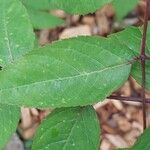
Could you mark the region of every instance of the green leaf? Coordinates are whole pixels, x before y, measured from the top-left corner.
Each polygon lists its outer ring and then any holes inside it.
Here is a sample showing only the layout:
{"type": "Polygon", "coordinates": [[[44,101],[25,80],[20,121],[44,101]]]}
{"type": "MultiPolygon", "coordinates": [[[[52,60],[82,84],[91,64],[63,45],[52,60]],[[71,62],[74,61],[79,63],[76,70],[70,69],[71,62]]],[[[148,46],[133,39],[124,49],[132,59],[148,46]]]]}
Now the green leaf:
{"type": "Polygon", "coordinates": [[[76,38],[60,41],[48,46],[42,48],[36,49],[31,52],[22,59],[14,64],[9,66],[3,70],[0,74],[0,103],[12,104],[13,105],[36,107],[54,107],[52,108],[61,107],[67,107],[92,104],[104,99],[108,96],[114,91],[118,89],[127,79],[129,75],[131,66],[130,61],[134,57],[134,53],[129,48],[124,46],[124,44],[118,43],[116,45],[117,40],[112,38],[108,39],[97,37],[79,37],[76,38]]]}
{"type": "MultiPolygon", "coordinates": [[[[148,24],[147,37],[147,48],[149,53],[148,53],[150,56],[150,41],[149,43],[150,39],[150,21],[148,24]]],[[[141,30],[141,33],[143,33],[143,30],[141,30]]],[[[143,29],[142,27],[141,29],[143,29]]]]}
{"type": "Polygon", "coordinates": [[[98,150],[99,148],[99,133],[100,135],[99,123],[95,112],[93,108],[88,106],[87,107],[67,108],[59,109],[55,111],[51,114],[49,116],[41,125],[38,130],[35,136],[33,143],[32,150],[44,150],[49,149],[54,150],[78,150],[76,149],[83,150],[98,150]]]}
{"type": "Polygon", "coordinates": [[[49,10],[50,8],[49,4],[49,0],[21,0],[26,7],[28,8],[32,8],[38,10],[49,10]]]}
{"type": "Polygon", "coordinates": [[[23,3],[28,7],[35,9],[42,10],[59,9],[63,10],[68,13],[71,14],[81,14],[81,15],[95,12],[97,10],[103,6],[104,5],[112,1],[113,0],[43,0],[45,1],[41,0],[23,0],[23,3]]]}
{"type": "MultiPolygon", "coordinates": [[[[0,23],[1,32],[0,33],[0,65],[3,66],[3,70],[4,69],[6,65],[13,62],[26,53],[34,47],[34,42],[35,38],[34,34],[32,30],[32,26],[31,24],[27,13],[26,10],[20,2],[19,0],[10,0],[4,1],[6,0],[0,0],[0,11],[1,9],[0,18],[1,22],[0,23]]],[[[20,114],[19,109],[18,107],[11,106],[10,104],[6,105],[0,104],[0,149],[4,148],[5,144],[6,144],[10,137],[15,131],[17,127],[20,118],[20,114]]]]}
{"type": "MultiPolygon", "coordinates": [[[[131,50],[133,50],[135,55],[138,56],[139,56],[140,52],[141,42],[142,35],[142,31],[141,28],[131,27],[133,28],[129,28],[125,30],[123,31],[125,32],[114,34],[113,38],[114,37],[116,37],[119,41],[124,43],[124,45],[130,47],[131,50]],[[129,37],[131,38],[128,38],[129,37]]],[[[131,75],[132,73],[132,75],[135,79],[140,85],[142,84],[142,80],[141,65],[139,60],[137,63],[136,61],[132,67],[131,75]]],[[[146,87],[149,91],[150,87],[150,81],[148,80],[150,75],[149,66],[150,68],[150,61],[147,61],[146,64],[146,87]]],[[[149,42],[147,42],[146,53],[150,56],[149,42]]],[[[150,28],[148,28],[148,40],[149,38],[150,32],[150,28]]]]}
{"type": "Polygon", "coordinates": [[[19,0],[0,0],[0,11],[1,9],[0,18],[0,30],[1,28],[0,37],[0,65],[5,65],[15,60],[19,57],[26,53],[34,47],[34,43],[35,37],[32,30],[32,26],[29,19],[28,15],[25,8],[23,6],[19,0]]]}
{"type": "MultiPolygon", "coordinates": [[[[140,62],[136,62],[133,67],[132,70],[132,72],[131,72],[133,76],[140,85],[142,85],[142,77],[141,66],[140,62]]],[[[150,63],[148,60],[146,63],[146,68],[145,66],[146,70],[146,89],[149,90],[150,90],[150,83],[149,79],[150,73],[149,66],[150,68],[150,63]]]]}
{"type": "Polygon", "coordinates": [[[102,0],[66,0],[22,0],[26,7],[28,8],[32,8],[38,10],[42,10],[59,9],[63,10],[66,12],[70,14],[79,14],[83,15],[85,14],[92,13],[99,9],[106,4],[112,2],[117,14],[118,18],[120,19],[123,17],[131,10],[136,6],[138,0],[102,0]]]}
{"type": "Polygon", "coordinates": [[[32,23],[34,28],[37,29],[53,28],[61,25],[64,24],[64,21],[61,19],[55,16],[50,15],[48,12],[37,11],[30,9],[28,9],[28,12],[32,23]]]}
{"type": "Polygon", "coordinates": [[[130,10],[131,11],[134,7],[135,9],[135,7],[137,4],[139,0],[113,0],[112,3],[116,12],[117,17],[119,20],[122,19],[126,14],[127,16],[127,12],[128,14],[130,10]]]}
{"type": "Polygon", "coordinates": [[[50,8],[53,9],[61,9],[68,13],[73,14],[80,14],[84,15],[90,13],[92,13],[99,9],[106,4],[112,1],[113,0],[66,0],[68,1],[64,0],[49,0],[50,8]]]}
{"type": "Polygon", "coordinates": [[[14,133],[17,127],[19,120],[20,116],[20,112],[19,108],[13,107],[15,106],[4,105],[0,104],[0,149],[4,148],[4,147],[13,133],[14,133]]]}

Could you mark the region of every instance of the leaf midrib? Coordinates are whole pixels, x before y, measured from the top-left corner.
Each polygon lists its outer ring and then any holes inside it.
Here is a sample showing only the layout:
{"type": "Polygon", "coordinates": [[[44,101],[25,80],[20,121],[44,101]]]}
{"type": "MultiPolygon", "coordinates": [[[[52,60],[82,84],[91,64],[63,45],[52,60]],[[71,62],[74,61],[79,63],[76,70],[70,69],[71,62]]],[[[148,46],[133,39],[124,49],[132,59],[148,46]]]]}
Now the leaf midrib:
{"type": "Polygon", "coordinates": [[[6,12],[5,6],[5,2],[4,1],[6,0],[3,0],[3,4],[2,2],[3,6],[2,4],[3,10],[2,8],[3,19],[4,25],[5,39],[3,40],[7,40],[6,44],[7,44],[9,56],[10,56],[10,60],[13,61],[13,57],[12,52],[10,46],[10,40],[8,34],[8,32],[7,23],[5,19],[8,17],[6,17],[6,13],[5,10],[6,12]]]}
{"type": "MultiPolygon", "coordinates": [[[[70,131],[70,133],[69,133],[65,143],[63,146],[63,149],[61,150],[65,150],[65,149],[71,136],[74,128],[75,128],[77,123],[78,123],[79,117],[81,115],[76,114],[78,115],[75,117],[77,117],[70,131]]],[[[83,111],[82,109],[80,113],[82,114],[82,110],[83,111]]]]}

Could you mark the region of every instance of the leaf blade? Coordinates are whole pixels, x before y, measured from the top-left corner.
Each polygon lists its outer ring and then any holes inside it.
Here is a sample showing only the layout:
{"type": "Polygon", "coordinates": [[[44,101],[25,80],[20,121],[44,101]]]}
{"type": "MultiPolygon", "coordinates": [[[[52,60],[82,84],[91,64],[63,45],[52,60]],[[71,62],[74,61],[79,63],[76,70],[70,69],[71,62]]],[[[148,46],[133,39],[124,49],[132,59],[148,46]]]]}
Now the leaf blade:
{"type": "Polygon", "coordinates": [[[1,0],[0,3],[0,8],[2,11],[0,15],[1,24],[0,22],[0,28],[3,29],[0,33],[0,49],[1,49],[0,53],[1,65],[5,65],[9,63],[11,63],[19,57],[21,56],[30,50],[34,47],[33,42],[34,44],[35,37],[33,33],[32,26],[29,20],[28,14],[23,6],[20,1],[16,0],[12,0],[4,1],[6,0],[1,0]],[[19,29],[18,26],[18,25],[20,25],[19,29]],[[21,37],[20,39],[20,35],[22,35],[21,37]]]}
{"type": "Polygon", "coordinates": [[[1,81],[0,90],[0,103],[8,103],[14,105],[22,106],[39,107],[61,107],[82,106],[92,104],[99,101],[104,99],[121,86],[129,76],[131,65],[129,62],[133,56],[130,50],[124,47],[120,44],[116,50],[116,44],[113,44],[110,48],[109,44],[114,42],[114,41],[103,39],[105,38],[91,37],[79,37],[54,43],[50,46],[34,50],[27,55],[22,59],[11,66],[11,65],[0,73],[0,83],[1,81]],[[128,58],[123,56],[128,54],[128,58]],[[6,101],[2,101],[3,98],[6,101]],[[114,51],[112,48],[115,47],[114,51]],[[120,51],[118,55],[118,50],[120,51]]]}
{"type": "Polygon", "coordinates": [[[53,28],[64,24],[64,21],[61,19],[48,13],[48,12],[37,11],[29,9],[28,8],[28,12],[32,23],[34,28],[37,29],[44,29],[53,28]]]}
{"type": "Polygon", "coordinates": [[[79,0],[81,1],[77,0],[73,0],[75,1],[69,0],[44,0],[44,2],[39,0],[38,1],[36,0],[31,0],[33,1],[27,0],[23,0],[24,4],[28,7],[29,7],[39,10],[47,10],[54,9],[52,10],[59,9],[64,10],[66,12],[70,14],[77,14],[84,15],[90,13],[92,13],[99,9],[99,8],[112,1],[113,0],[79,0]]]}
{"type": "MultiPolygon", "coordinates": [[[[115,36],[118,40],[123,41],[124,45],[128,45],[129,48],[134,52],[135,56],[135,57],[139,57],[140,53],[141,42],[142,34],[141,28],[131,27],[133,28],[127,28],[124,32],[123,31],[121,35],[120,33],[115,34],[115,36]],[[131,38],[126,38],[129,37],[131,38]]],[[[142,83],[142,79],[141,66],[140,61],[136,61],[133,65],[132,67],[131,74],[136,81],[141,85],[142,83]]],[[[150,63],[148,60],[146,63],[146,89],[150,90],[150,81],[148,80],[150,73],[149,69],[148,69],[150,65],[150,63]]],[[[146,50],[146,54],[149,55],[150,55],[149,44],[147,41],[146,50]]],[[[147,37],[150,37],[148,36],[150,32],[149,27],[148,29],[148,33],[147,37]]]]}
{"type": "Polygon", "coordinates": [[[3,105],[1,103],[0,110],[0,117],[1,115],[0,120],[0,149],[4,148],[5,144],[7,143],[10,137],[15,131],[17,127],[19,121],[20,115],[19,108],[13,107],[15,106],[3,105]]]}
{"type": "Polygon", "coordinates": [[[70,0],[67,1],[63,0],[49,0],[50,7],[53,9],[61,9],[68,13],[73,14],[79,14],[84,15],[89,13],[93,13],[94,12],[106,4],[107,4],[113,0],[79,0],[81,1],[77,0],[72,1],[70,0]]]}
{"type": "Polygon", "coordinates": [[[139,0],[131,0],[133,1],[127,0],[118,0],[120,1],[116,0],[113,0],[112,3],[112,4],[115,9],[117,17],[117,19],[121,20],[124,16],[125,18],[125,14],[126,16],[128,12],[129,14],[129,10],[130,11],[137,5],[138,1],[139,0]]]}
{"type": "Polygon", "coordinates": [[[89,106],[82,108],[79,107],[75,108],[67,108],[59,109],[55,111],[51,114],[49,116],[41,125],[38,130],[33,143],[32,150],[40,149],[43,150],[47,147],[49,149],[53,149],[62,150],[60,149],[66,150],[73,149],[73,150],[77,148],[82,150],[86,148],[88,150],[94,149],[97,150],[99,146],[99,125],[96,114],[93,108],[89,106]]]}

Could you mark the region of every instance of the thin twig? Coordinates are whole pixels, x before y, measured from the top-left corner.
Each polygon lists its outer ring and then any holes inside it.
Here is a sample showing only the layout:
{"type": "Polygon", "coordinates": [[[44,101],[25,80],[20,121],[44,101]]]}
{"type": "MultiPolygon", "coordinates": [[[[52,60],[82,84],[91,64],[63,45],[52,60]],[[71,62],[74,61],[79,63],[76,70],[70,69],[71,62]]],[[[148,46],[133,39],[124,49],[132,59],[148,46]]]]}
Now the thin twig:
{"type": "Polygon", "coordinates": [[[148,16],[149,8],[148,10],[149,6],[150,0],[146,0],[146,7],[145,11],[144,24],[143,34],[142,38],[141,49],[141,53],[140,58],[141,56],[141,61],[142,77],[142,87],[141,96],[143,107],[143,129],[147,128],[146,127],[146,108],[145,93],[145,77],[146,79],[145,70],[145,59],[146,53],[145,55],[146,40],[147,34],[148,20],[148,16]]]}
{"type": "MultiPolygon", "coordinates": [[[[141,103],[144,102],[140,99],[142,98],[135,97],[131,97],[117,96],[112,96],[114,95],[107,97],[109,99],[122,101],[133,102],[137,102],[141,103]]],[[[146,99],[145,97],[145,102],[148,103],[150,103],[150,99],[146,99]]]]}

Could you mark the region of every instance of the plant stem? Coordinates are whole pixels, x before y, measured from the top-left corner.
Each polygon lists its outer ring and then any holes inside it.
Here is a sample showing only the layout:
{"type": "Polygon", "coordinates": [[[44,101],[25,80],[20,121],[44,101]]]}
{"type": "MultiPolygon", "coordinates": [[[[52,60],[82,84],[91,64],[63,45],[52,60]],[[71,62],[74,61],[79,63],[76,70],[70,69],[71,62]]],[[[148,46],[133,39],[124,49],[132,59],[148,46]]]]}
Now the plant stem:
{"type": "Polygon", "coordinates": [[[145,93],[145,82],[146,78],[145,71],[145,56],[146,56],[145,52],[146,42],[147,32],[148,22],[149,10],[149,6],[150,0],[146,0],[146,6],[144,20],[144,26],[142,39],[141,50],[141,56],[140,54],[141,61],[142,77],[142,87],[141,96],[143,108],[143,129],[147,128],[146,127],[146,108],[145,93]]]}
{"type": "MultiPolygon", "coordinates": [[[[114,95],[107,97],[109,99],[122,101],[133,102],[138,102],[142,103],[143,101],[142,102],[141,98],[135,97],[131,97],[117,96],[112,96],[114,95]]],[[[150,99],[146,99],[145,97],[145,102],[148,103],[150,103],[150,99]]]]}

